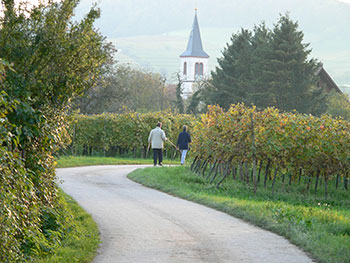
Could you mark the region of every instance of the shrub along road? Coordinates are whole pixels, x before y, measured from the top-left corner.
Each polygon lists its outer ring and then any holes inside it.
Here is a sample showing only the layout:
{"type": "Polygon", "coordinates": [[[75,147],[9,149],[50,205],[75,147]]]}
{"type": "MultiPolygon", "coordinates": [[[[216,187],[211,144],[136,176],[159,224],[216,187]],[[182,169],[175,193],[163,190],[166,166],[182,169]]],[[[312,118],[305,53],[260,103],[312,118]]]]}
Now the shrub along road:
{"type": "Polygon", "coordinates": [[[126,175],[135,169],[146,166],[126,165],[128,166],[98,166],[57,169],[58,177],[63,180],[62,189],[77,200],[95,219],[100,229],[102,243],[94,262],[141,262],[145,263],[170,262],[260,262],[278,263],[283,262],[294,263],[313,262],[306,254],[280,236],[253,226],[245,222],[218,211],[144,187],[127,179],[126,175]]]}

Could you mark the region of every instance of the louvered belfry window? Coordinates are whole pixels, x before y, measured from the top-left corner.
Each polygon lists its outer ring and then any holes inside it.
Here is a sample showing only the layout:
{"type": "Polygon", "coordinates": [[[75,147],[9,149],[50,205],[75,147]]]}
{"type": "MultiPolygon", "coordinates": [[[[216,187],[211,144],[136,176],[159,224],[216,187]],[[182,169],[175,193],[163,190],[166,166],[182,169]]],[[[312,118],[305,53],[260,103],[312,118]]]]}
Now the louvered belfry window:
{"type": "Polygon", "coordinates": [[[197,63],[199,62],[195,63],[195,76],[203,76],[203,63],[197,63]]]}

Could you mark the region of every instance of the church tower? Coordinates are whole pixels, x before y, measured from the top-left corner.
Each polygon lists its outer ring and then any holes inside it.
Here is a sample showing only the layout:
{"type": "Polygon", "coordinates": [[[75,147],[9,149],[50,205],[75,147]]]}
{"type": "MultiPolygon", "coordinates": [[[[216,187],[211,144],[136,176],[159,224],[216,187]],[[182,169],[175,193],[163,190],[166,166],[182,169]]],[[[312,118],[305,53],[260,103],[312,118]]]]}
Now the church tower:
{"type": "Polygon", "coordinates": [[[180,67],[180,73],[182,84],[183,98],[186,99],[192,95],[194,91],[194,85],[196,81],[203,80],[207,78],[209,73],[208,64],[209,55],[203,50],[198,21],[197,16],[197,8],[195,11],[195,15],[193,24],[186,50],[180,55],[181,66],[180,67]]]}

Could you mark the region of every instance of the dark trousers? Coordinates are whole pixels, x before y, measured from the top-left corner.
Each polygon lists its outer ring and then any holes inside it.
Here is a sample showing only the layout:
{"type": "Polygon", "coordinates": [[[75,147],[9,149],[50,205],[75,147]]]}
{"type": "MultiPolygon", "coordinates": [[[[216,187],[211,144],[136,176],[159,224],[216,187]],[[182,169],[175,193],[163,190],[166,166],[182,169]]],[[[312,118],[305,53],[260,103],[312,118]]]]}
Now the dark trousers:
{"type": "Polygon", "coordinates": [[[154,165],[156,165],[157,163],[157,157],[158,159],[158,164],[160,164],[161,164],[163,160],[162,149],[157,149],[153,148],[152,151],[153,149],[153,155],[154,165]]]}

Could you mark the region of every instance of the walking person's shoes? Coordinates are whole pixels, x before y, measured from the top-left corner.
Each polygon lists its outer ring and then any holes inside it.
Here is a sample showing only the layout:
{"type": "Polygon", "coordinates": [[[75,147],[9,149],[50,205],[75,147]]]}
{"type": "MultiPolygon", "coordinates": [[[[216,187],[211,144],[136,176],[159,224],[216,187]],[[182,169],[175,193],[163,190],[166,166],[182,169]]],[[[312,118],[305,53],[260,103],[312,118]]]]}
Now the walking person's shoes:
{"type": "Polygon", "coordinates": [[[159,166],[163,166],[162,163],[159,163],[159,166]]]}

